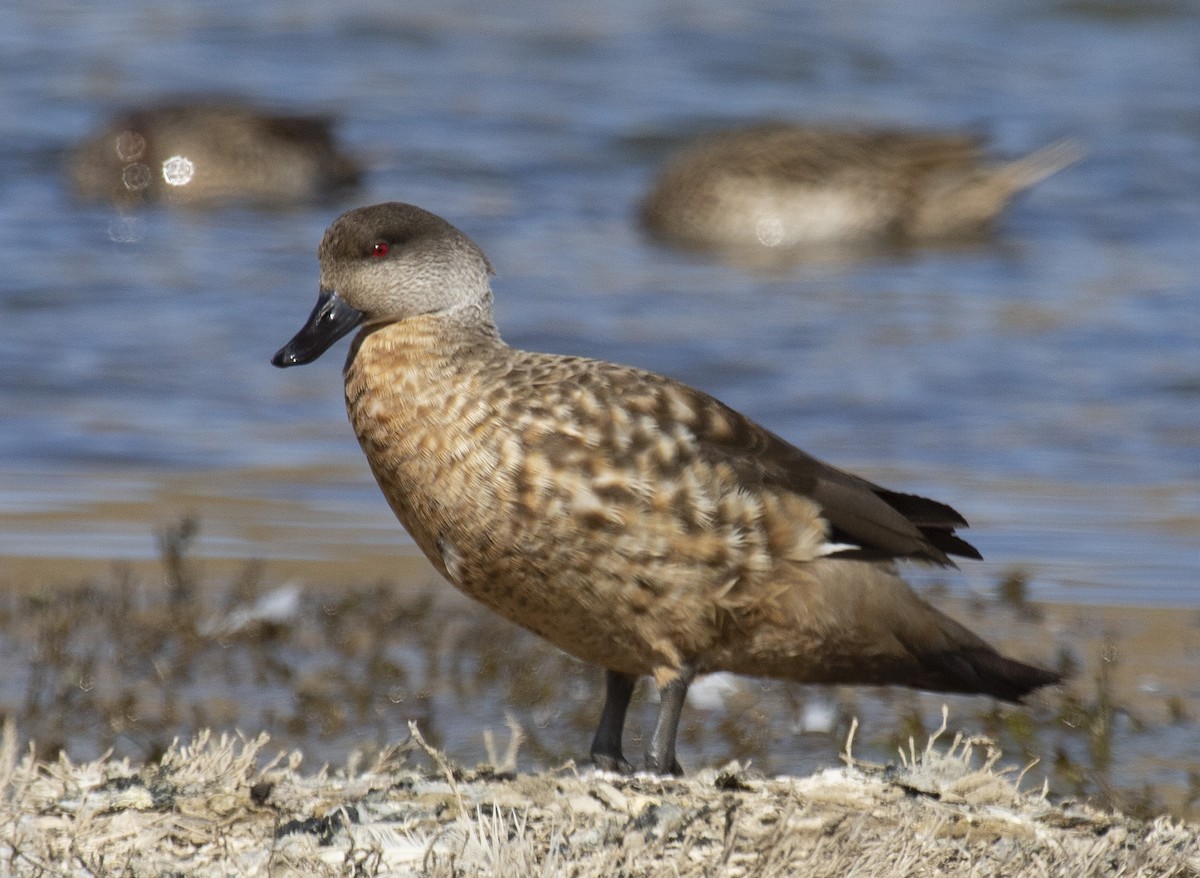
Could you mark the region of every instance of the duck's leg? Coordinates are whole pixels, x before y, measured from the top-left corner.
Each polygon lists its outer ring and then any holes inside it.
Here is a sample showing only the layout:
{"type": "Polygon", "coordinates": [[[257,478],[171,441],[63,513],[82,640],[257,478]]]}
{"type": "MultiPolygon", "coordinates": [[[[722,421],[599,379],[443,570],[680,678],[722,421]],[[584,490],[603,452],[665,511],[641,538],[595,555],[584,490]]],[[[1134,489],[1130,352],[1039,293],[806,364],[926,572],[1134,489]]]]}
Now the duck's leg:
{"type": "Polygon", "coordinates": [[[623,729],[627,711],[638,677],[606,669],[606,694],[601,716],[591,747],[591,759],[599,769],[631,774],[633,767],[623,756],[622,747],[623,729]]]}
{"type": "Polygon", "coordinates": [[[676,759],[675,750],[678,727],[688,689],[695,675],[695,667],[690,663],[685,663],[671,680],[659,688],[660,706],[655,728],[647,748],[645,758],[645,768],[652,773],[682,775],[683,771],[676,759]]]}

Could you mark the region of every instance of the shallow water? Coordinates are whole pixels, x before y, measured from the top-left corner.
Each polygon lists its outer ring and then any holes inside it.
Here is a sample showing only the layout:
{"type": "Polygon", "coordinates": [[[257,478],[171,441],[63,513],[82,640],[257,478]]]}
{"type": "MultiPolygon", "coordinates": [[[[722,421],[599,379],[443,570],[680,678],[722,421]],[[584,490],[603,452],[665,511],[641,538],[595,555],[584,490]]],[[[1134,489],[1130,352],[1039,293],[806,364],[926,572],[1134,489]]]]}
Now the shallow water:
{"type": "MultiPolygon", "coordinates": [[[[277,372],[266,361],[301,323],[315,297],[315,242],[340,205],[284,213],[144,211],[130,216],[69,201],[59,167],[61,152],[115,107],[172,92],[229,92],[342,117],[342,137],[370,168],[359,203],[403,198],[444,214],[483,244],[496,266],[499,322],[513,344],[634,362],[700,385],[827,460],[957,505],[989,562],[965,574],[970,585],[1016,563],[1032,572],[1034,595],[1055,600],[1200,605],[1200,553],[1200,70],[1194,62],[1197,6],[1173,3],[847,4],[608,4],[602,12],[545,3],[457,3],[418,11],[376,2],[124,3],[53,2],[12,10],[0,41],[0,403],[0,555],[152,557],[153,498],[179,476],[227,485],[232,504],[247,502],[238,473],[253,469],[266,532],[301,530],[285,554],[321,554],[324,530],[377,533],[389,521],[341,412],[338,350],[308,369],[277,372]],[[768,116],[987,130],[1002,154],[1074,137],[1089,156],[1019,200],[994,244],[755,272],[648,244],[630,220],[637,195],[670,147],[697,130],[768,116]],[[94,512],[109,502],[130,510],[119,525],[94,512]]],[[[199,551],[270,559],[282,553],[249,526],[199,551]]]]}

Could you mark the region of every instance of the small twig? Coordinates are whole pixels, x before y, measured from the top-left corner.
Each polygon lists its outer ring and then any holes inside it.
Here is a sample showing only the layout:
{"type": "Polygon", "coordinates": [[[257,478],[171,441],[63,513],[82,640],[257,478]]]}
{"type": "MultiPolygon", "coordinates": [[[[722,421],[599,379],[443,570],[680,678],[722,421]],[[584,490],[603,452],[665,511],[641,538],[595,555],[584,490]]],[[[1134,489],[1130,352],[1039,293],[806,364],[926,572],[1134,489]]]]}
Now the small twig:
{"type": "Polygon", "coordinates": [[[408,725],[411,737],[417,744],[436,764],[447,780],[458,804],[460,814],[466,814],[465,803],[458,787],[452,766],[442,753],[427,743],[421,735],[415,721],[409,721],[408,725]]]}
{"type": "Polygon", "coordinates": [[[517,758],[520,745],[524,742],[525,736],[522,728],[511,714],[506,712],[505,721],[510,733],[509,740],[502,757],[498,755],[496,746],[495,737],[491,729],[485,729],[483,733],[485,747],[488,761],[494,771],[499,774],[509,773],[515,774],[517,770],[517,758]]]}
{"type": "Polygon", "coordinates": [[[1026,774],[1033,768],[1041,762],[1040,757],[1034,757],[1018,774],[1014,783],[1014,788],[1020,793],[1020,787],[1026,774]]]}
{"type": "Polygon", "coordinates": [[[852,753],[852,747],[854,739],[858,726],[858,718],[854,716],[847,736],[843,751],[840,755],[843,762],[850,768],[854,768],[856,763],[852,753]]]}
{"type": "Polygon", "coordinates": [[[942,722],[940,727],[928,737],[925,749],[925,756],[927,760],[932,753],[936,741],[947,731],[948,725],[948,705],[942,704],[942,722]]]}

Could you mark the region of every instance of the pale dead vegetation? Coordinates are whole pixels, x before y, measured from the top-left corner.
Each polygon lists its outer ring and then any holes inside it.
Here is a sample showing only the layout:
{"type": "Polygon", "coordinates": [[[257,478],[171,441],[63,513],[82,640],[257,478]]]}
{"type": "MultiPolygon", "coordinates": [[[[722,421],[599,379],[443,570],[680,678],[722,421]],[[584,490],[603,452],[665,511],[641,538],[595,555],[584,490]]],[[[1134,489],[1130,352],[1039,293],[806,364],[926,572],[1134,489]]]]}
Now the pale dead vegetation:
{"type": "MultiPolygon", "coordinates": [[[[468,765],[483,757],[505,772],[560,764],[581,753],[595,726],[601,674],[441,585],[420,580],[280,581],[259,564],[232,565],[219,576],[194,553],[199,524],[188,517],[159,530],[160,571],[117,566],[74,583],[0,576],[0,717],[11,718],[44,762],[64,751],[79,761],[106,753],[138,763],[156,762],[175,739],[190,740],[198,729],[266,731],[275,747],[299,750],[311,761],[340,763],[350,751],[374,753],[402,737],[405,723],[417,720],[431,744],[468,765]],[[523,729],[519,749],[499,747],[478,733],[509,711],[523,729]]],[[[944,587],[930,586],[934,600],[1013,654],[1028,657],[1060,652],[1056,666],[1070,678],[1064,685],[1043,690],[1020,706],[883,687],[813,687],[760,679],[708,677],[692,687],[679,735],[685,768],[739,760],[766,774],[806,774],[834,762],[853,716],[864,723],[857,749],[876,761],[894,758],[896,743],[925,737],[944,697],[960,720],[996,740],[1014,762],[1040,758],[1054,798],[1068,797],[1147,820],[1165,813],[1194,822],[1200,815],[1200,765],[1194,744],[1200,677],[1194,657],[1200,649],[1200,617],[1172,610],[1040,605],[1028,601],[1026,576],[1015,570],[994,588],[957,604],[944,587]]],[[[639,751],[658,705],[642,686],[630,707],[629,752],[639,751]]]]}
{"type": "MultiPolygon", "coordinates": [[[[77,764],[64,754],[44,762],[22,747],[10,722],[0,743],[0,873],[16,876],[160,876],[164,875],[377,876],[661,876],[956,876],[1200,876],[1200,827],[1163,817],[1146,822],[1071,803],[1051,803],[1037,780],[1038,766],[1002,767],[1000,754],[988,739],[938,730],[923,747],[911,741],[896,766],[883,766],[854,759],[848,739],[843,766],[804,778],[756,776],[735,763],[683,779],[602,774],[568,765],[554,771],[518,775],[492,766],[463,770],[426,743],[414,725],[409,743],[382,751],[369,761],[353,756],[345,768],[304,773],[299,752],[270,754],[265,734],[254,739],[202,734],[143,766],[109,758],[77,764]]],[[[498,759],[514,765],[516,739],[498,759]]]]}

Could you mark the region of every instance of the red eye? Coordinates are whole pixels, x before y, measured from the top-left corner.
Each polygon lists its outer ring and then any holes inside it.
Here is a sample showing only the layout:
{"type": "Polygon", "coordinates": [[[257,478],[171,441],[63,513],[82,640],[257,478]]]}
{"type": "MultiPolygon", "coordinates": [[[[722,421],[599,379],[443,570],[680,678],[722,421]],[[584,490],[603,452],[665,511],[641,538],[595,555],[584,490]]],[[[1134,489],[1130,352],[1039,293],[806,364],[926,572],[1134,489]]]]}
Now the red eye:
{"type": "Polygon", "coordinates": [[[387,256],[390,247],[386,241],[379,241],[374,243],[371,249],[371,256],[374,258],[383,258],[387,256]]]}

